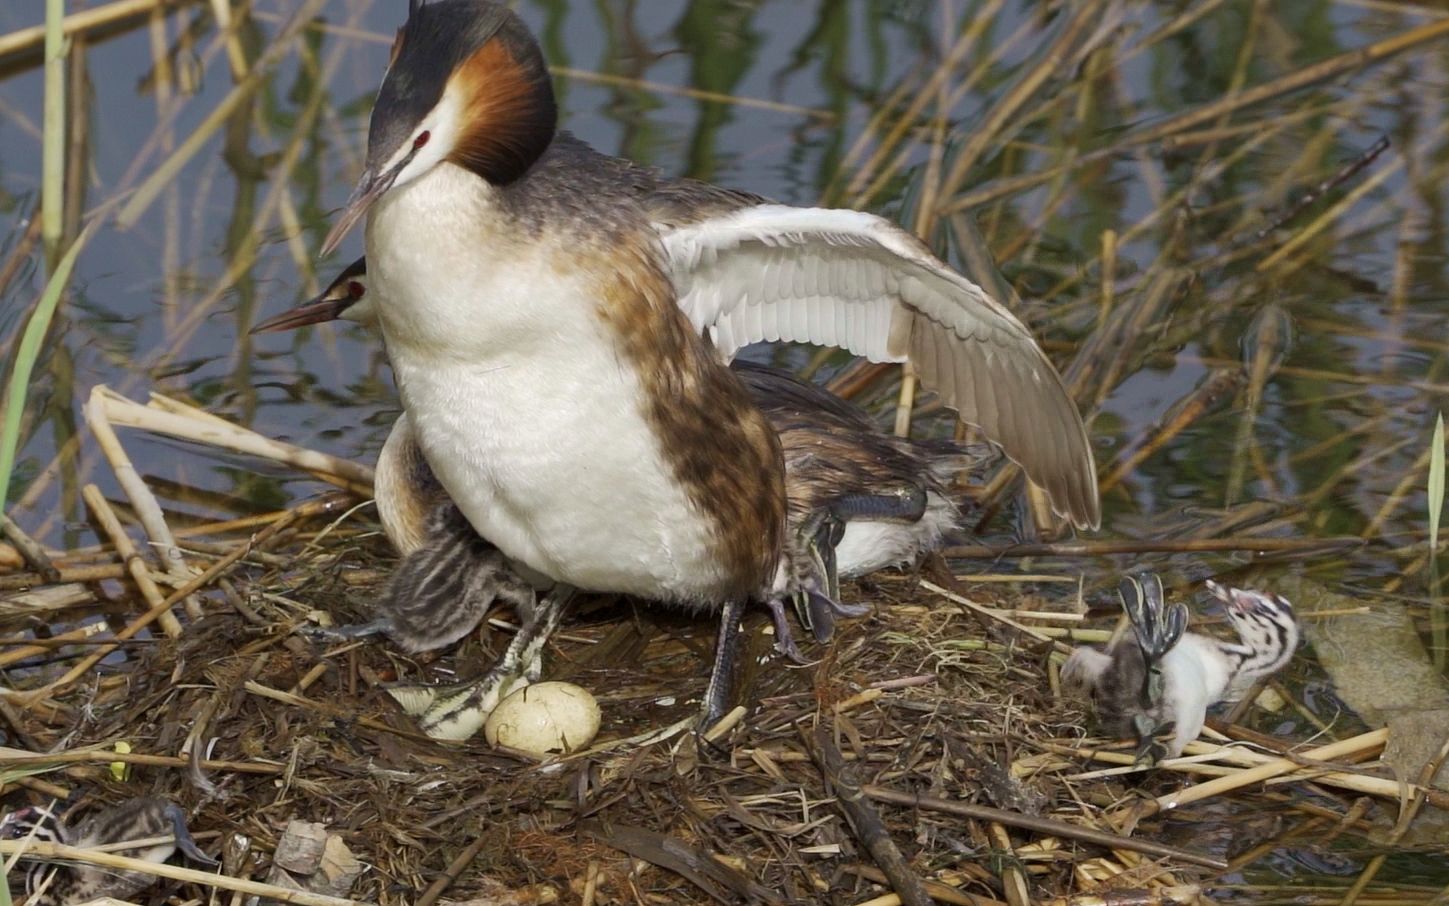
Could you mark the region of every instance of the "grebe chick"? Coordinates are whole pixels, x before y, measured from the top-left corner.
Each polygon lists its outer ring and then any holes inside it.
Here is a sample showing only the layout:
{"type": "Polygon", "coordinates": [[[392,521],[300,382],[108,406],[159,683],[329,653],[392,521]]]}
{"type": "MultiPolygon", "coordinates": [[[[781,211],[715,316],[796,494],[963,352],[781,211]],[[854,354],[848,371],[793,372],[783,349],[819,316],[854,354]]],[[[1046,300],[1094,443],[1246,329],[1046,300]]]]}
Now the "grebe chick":
{"type": "Polygon", "coordinates": [[[1133,631],[1118,635],[1104,650],[1086,646],[1076,648],[1061,669],[1062,681],[1071,689],[1089,695],[1104,734],[1117,737],[1135,736],[1140,743],[1139,761],[1151,763],[1161,757],[1176,757],[1201,732],[1209,706],[1241,696],[1252,683],[1281,669],[1292,658],[1301,634],[1291,603],[1281,596],[1223,586],[1209,579],[1205,587],[1223,604],[1239,639],[1234,643],[1187,631],[1188,613],[1184,604],[1166,605],[1159,577],[1148,573],[1141,581],[1128,576],[1118,589],[1133,631]],[[1153,738],[1170,725],[1173,729],[1170,741],[1160,751],[1153,738]]]}
{"type": "MultiPolygon", "coordinates": [[[[191,860],[209,868],[219,864],[200,850],[187,829],[185,813],[175,804],[156,797],[138,797],[95,813],[70,827],[60,821],[53,808],[25,807],[0,818],[0,839],[32,838],[82,848],[91,848],[130,841],[172,836],[174,842],[153,843],[134,849],[119,849],[116,854],[156,863],[166,862],[178,849],[191,860]]],[[[84,863],[55,864],[37,861],[26,872],[26,893],[44,889],[43,893],[26,901],[35,906],[71,906],[104,897],[124,900],[151,885],[157,877],[138,871],[122,871],[84,863]]]]}

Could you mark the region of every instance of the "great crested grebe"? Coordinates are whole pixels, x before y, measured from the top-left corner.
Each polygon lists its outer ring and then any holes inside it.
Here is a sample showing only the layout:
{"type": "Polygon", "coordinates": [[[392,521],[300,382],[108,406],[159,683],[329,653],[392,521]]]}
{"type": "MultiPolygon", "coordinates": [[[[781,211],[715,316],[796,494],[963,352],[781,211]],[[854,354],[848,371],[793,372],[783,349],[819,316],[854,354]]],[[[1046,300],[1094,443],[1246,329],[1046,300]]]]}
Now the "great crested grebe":
{"type": "MultiPolygon", "coordinates": [[[[862,612],[839,603],[838,579],[865,575],[887,566],[910,563],[939,546],[945,533],[956,527],[959,514],[948,487],[953,476],[980,464],[990,451],[946,441],[905,439],[881,432],[863,411],[817,386],[768,367],[738,361],[732,367],[779,435],[784,455],[789,528],[786,537],[803,551],[793,560],[809,574],[800,576],[797,606],[819,640],[827,639],[836,612],[862,612]]],[[[501,597],[527,620],[533,609],[533,587],[513,570],[502,552],[478,536],[453,505],[423,459],[404,413],[394,425],[377,464],[377,500],[385,531],[404,555],[369,623],[313,633],[323,638],[348,638],[383,632],[407,651],[423,651],[448,645],[474,629],[494,600],[501,597]]],[[[339,318],[375,328],[379,302],[370,290],[364,258],[347,267],[318,297],[256,325],[252,332],[286,330],[339,318]]],[[[774,610],[779,648],[790,657],[801,660],[780,607],[774,610]]],[[[529,682],[538,679],[539,663],[519,664],[529,682]]]]}
{"type": "Polygon", "coordinates": [[[1173,734],[1164,757],[1176,757],[1202,730],[1208,708],[1220,701],[1240,697],[1253,682],[1278,671],[1293,657],[1301,633],[1291,604],[1281,596],[1223,586],[1209,580],[1205,587],[1222,603],[1239,638],[1236,644],[1187,631],[1188,613],[1184,604],[1166,605],[1160,578],[1149,574],[1140,580],[1130,577],[1122,581],[1119,592],[1132,629],[1114,639],[1105,649],[1077,647],[1060,670],[1066,686],[1090,696],[1103,732],[1114,737],[1136,736],[1142,747],[1138,754],[1146,760],[1158,731],[1172,724],[1173,734]]]}
{"type": "Polygon", "coordinates": [[[838,345],[878,361],[912,361],[921,377],[1045,488],[1056,509],[1081,527],[1099,523],[1095,469],[1083,422],[1054,368],[1019,319],[903,231],[880,218],[859,212],[795,208],[699,182],[662,179],[652,171],[596,151],[559,129],[552,85],[538,44],[515,13],[487,0],[415,1],[397,39],[371,117],[364,173],[322,247],[328,253],[364,214],[369,274],[380,297],[379,318],[405,411],[423,457],[471,525],[516,562],[554,584],[546,610],[579,588],[625,593],[719,615],[721,626],[704,719],[723,713],[738,621],[749,600],[777,603],[797,595],[800,571],[788,558],[783,460],[778,438],[742,384],[719,360],[756,339],[784,339],[838,345]]]}

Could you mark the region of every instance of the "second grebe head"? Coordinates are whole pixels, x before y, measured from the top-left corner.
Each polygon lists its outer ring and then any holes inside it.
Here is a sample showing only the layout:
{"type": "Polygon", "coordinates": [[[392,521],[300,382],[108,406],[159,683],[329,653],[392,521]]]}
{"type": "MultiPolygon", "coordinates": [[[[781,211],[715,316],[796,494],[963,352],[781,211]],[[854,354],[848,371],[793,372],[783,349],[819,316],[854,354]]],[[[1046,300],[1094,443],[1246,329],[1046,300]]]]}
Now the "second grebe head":
{"type": "Polygon", "coordinates": [[[340,319],[352,321],[370,327],[375,326],[377,321],[374,298],[368,295],[366,258],[359,258],[340,273],[322,293],[298,306],[258,323],[250,330],[251,334],[289,330],[308,325],[340,319]]]}

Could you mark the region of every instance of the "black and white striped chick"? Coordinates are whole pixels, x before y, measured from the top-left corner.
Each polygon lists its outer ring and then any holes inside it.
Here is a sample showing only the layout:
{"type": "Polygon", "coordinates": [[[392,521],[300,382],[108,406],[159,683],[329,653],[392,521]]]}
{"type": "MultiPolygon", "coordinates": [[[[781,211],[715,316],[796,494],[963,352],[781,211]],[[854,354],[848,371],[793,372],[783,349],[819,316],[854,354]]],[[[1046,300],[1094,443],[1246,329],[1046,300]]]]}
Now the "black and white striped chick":
{"type": "Polygon", "coordinates": [[[1209,592],[1223,604],[1240,640],[1233,643],[1186,631],[1188,611],[1184,604],[1166,605],[1160,579],[1150,573],[1140,581],[1129,576],[1118,589],[1133,630],[1119,635],[1104,649],[1078,646],[1062,668],[1062,680],[1070,688],[1089,694],[1104,735],[1137,738],[1141,744],[1139,759],[1151,763],[1155,756],[1176,757],[1202,730],[1208,708],[1217,702],[1239,698],[1254,681],[1279,671],[1293,657],[1301,633],[1291,604],[1281,596],[1205,583],[1209,592]],[[1171,725],[1171,740],[1157,752],[1154,737],[1171,725]]]}
{"type": "Polygon", "coordinates": [[[535,588],[521,577],[500,550],[479,536],[455,506],[441,502],[426,515],[418,546],[403,558],[388,582],[372,619],[366,623],[307,631],[316,639],[329,641],[361,638],[383,633],[408,654],[439,649],[460,640],[476,628],[496,602],[508,603],[526,620],[536,606],[535,588]]]}
{"type": "MultiPolygon", "coordinates": [[[[199,849],[186,826],[185,813],[175,804],[156,797],[139,797],[98,812],[71,826],[62,823],[53,809],[25,807],[0,818],[0,839],[32,839],[87,849],[132,841],[171,837],[174,842],[149,843],[135,848],[114,850],[114,854],[156,863],[166,862],[178,849],[191,860],[210,868],[218,864],[199,849]]],[[[106,897],[124,900],[153,883],[156,876],[142,872],[117,870],[91,864],[36,862],[26,872],[26,890],[31,906],[67,906],[106,897]]]]}

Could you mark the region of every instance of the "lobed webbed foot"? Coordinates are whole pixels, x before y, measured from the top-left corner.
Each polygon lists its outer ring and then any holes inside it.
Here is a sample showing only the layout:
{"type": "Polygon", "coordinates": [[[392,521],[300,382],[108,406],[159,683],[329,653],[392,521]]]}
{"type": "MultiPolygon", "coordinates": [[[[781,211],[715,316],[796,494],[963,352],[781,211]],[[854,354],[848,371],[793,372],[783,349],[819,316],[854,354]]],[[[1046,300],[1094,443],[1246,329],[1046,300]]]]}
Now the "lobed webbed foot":
{"type": "MultiPolygon", "coordinates": [[[[792,662],[803,666],[812,663],[799,649],[790,626],[784,604],[781,599],[772,597],[766,601],[771,613],[775,631],[774,649],[792,662]]],[[[797,611],[802,605],[796,600],[797,611]]]]}
{"type": "Polygon", "coordinates": [[[1163,692],[1163,682],[1160,663],[1163,657],[1179,643],[1185,632],[1188,620],[1188,610],[1183,603],[1167,606],[1160,578],[1154,574],[1147,574],[1142,581],[1132,576],[1124,577],[1119,585],[1119,595],[1124,609],[1132,626],[1145,668],[1138,693],[1138,705],[1149,711],[1161,703],[1163,692]]]}
{"type": "Polygon", "coordinates": [[[387,633],[389,626],[387,620],[377,619],[370,622],[330,627],[311,625],[297,627],[295,633],[314,645],[330,645],[344,643],[356,640],[371,638],[387,633]]]}
{"type": "Polygon", "coordinates": [[[195,840],[191,835],[187,826],[185,812],[178,806],[173,803],[166,806],[165,815],[171,825],[176,847],[189,859],[208,868],[215,868],[220,867],[220,863],[203,852],[198,846],[195,840]]]}
{"type": "Polygon", "coordinates": [[[543,671],[542,652],[560,623],[565,606],[575,592],[571,586],[558,585],[526,614],[522,624],[497,664],[483,677],[462,683],[434,685],[402,683],[393,684],[385,689],[408,715],[417,719],[423,732],[432,738],[463,741],[475,734],[503,698],[541,678],[543,671]]]}

